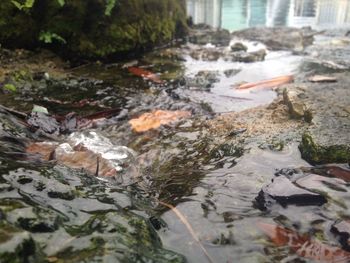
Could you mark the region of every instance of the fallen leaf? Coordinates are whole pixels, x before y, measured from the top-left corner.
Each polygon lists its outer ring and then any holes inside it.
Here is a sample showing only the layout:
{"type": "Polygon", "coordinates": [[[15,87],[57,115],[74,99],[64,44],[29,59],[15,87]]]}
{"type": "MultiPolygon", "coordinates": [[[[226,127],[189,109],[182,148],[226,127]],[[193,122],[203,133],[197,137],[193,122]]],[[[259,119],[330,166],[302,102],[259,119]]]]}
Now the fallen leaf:
{"type": "Polygon", "coordinates": [[[311,77],[308,80],[311,82],[337,82],[337,79],[334,77],[327,76],[323,75],[315,75],[311,77]]]}
{"type": "Polygon", "coordinates": [[[128,70],[131,73],[137,76],[139,76],[143,78],[148,79],[156,83],[161,84],[165,82],[159,78],[159,76],[151,72],[144,69],[139,68],[135,67],[129,67],[128,70]]]}
{"type": "Polygon", "coordinates": [[[143,114],[137,118],[133,119],[130,120],[129,123],[132,127],[133,130],[137,132],[143,132],[147,131],[151,129],[156,129],[163,125],[173,122],[181,118],[185,118],[191,116],[191,113],[188,111],[171,111],[157,110],[152,112],[143,114]]]}
{"type": "Polygon", "coordinates": [[[58,143],[50,142],[35,142],[37,143],[32,143],[27,146],[26,152],[32,154],[39,154],[43,160],[49,161],[50,160],[55,160],[59,163],[75,169],[83,169],[93,174],[101,176],[113,176],[117,174],[117,172],[115,168],[109,161],[105,159],[99,154],[93,152],[80,145],[80,147],[75,147],[72,149],[69,144],[65,143],[60,145],[58,143]]]}
{"type": "Polygon", "coordinates": [[[287,246],[297,254],[300,256],[320,262],[333,262],[344,263],[349,262],[350,258],[350,253],[341,249],[337,247],[331,246],[324,244],[317,240],[311,238],[306,235],[301,235],[291,230],[276,225],[264,223],[258,223],[259,228],[272,240],[272,242],[278,246],[287,246]]]}
{"type": "Polygon", "coordinates": [[[266,80],[264,80],[256,82],[252,82],[244,84],[239,85],[239,86],[235,88],[240,90],[244,89],[257,88],[272,88],[288,83],[293,82],[294,78],[293,75],[288,75],[284,76],[281,76],[274,78],[266,80]]]}
{"type": "Polygon", "coordinates": [[[32,154],[38,154],[44,160],[49,161],[51,157],[52,151],[53,153],[55,149],[58,145],[58,143],[50,142],[36,142],[28,145],[26,149],[26,152],[32,154]]]}
{"type": "Polygon", "coordinates": [[[117,174],[116,170],[110,162],[102,157],[101,155],[88,150],[82,151],[63,151],[59,147],[55,151],[55,159],[59,163],[75,169],[83,169],[93,174],[100,176],[113,176],[117,174]]]}

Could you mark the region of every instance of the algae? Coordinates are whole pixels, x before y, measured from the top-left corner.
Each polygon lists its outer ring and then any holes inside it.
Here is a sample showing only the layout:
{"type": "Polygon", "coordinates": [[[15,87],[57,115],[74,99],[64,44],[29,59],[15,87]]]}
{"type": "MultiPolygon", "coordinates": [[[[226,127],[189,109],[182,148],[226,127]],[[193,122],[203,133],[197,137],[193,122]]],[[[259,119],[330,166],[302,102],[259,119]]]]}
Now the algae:
{"type": "Polygon", "coordinates": [[[310,133],[307,132],[302,135],[302,141],[299,146],[300,151],[303,159],[307,161],[312,164],[340,163],[344,163],[349,162],[350,158],[350,149],[349,145],[332,145],[328,146],[322,145],[316,143],[313,137],[310,133]]]}

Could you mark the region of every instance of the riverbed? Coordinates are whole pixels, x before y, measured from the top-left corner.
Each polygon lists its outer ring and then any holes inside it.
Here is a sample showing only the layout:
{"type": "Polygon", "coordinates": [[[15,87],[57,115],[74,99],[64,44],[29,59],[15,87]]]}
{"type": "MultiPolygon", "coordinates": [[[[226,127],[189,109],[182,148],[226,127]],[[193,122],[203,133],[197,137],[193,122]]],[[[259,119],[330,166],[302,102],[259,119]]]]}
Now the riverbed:
{"type": "MultiPolygon", "coordinates": [[[[338,223],[348,224],[349,214],[349,167],[346,161],[337,161],[333,170],[341,169],[341,173],[332,172],[321,158],[319,162],[302,156],[301,150],[306,132],[322,131],[316,137],[348,147],[349,110],[347,86],[349,82],[349,39],[345,31],[312,32],[313,44],[301,46],[293,39],[295,46],[277,50],[265,43],[252,39],[248,33],[243,37],[224,32],[225,38],[216,36],[216,30],[199,27],[190,32],[194,36],[212,34],[212,40],[228,44],[198,43],[200,38],[151,52],[138,59],[110,64],[88,63],[73,67],[49,52],[34,53],[20,50],[13,52],[1,50],[3,81],[14,84],[17,90],[2,89],[0,104],[19,112],[1,108],[0,203],[0,231],[7,237],[0,241],[0,260],[23,256],[30,262],[290,262],[347,262],[349,255],[348,238],[334,232],[338,223]],[[84,116],[104,111],[103,117],[87,125],[74,126],[73,130],[48,130],[46,126],[28,126],[33,114],[45,117],[59,115],[69,122],[71,112],[84,116]],[[156,111],[161,112],[185,112],[184,117],[138,133],[129,122],[156,111]],[[293,75],[294,82],[271,88],[238,89],[239,85],[285,76],[293,75]],[[311,83],[308,78],[320,74],[335,78],[337,83],[311,83]],[[54,144],[47,159],[43,156],[42,145],[34,150],[35,143],[54,144]],[[115,173],[102,172],[103,160],[113,160],[115,173]],[[48,113],[31,112],[34,104],[44,107],[48,113]],[[299,103],[305,105],[302,113],[290,111],[299,103]],[[78,152],[83,156],[75,163],[69,159],[78,152]],[[275,191],[276,183],[281,177],[282,193],[275,191]],[[274,236],[275,232],[288,234],[291,240],[274,236]],[[238,43],[244,50],[236,51],[231,48],[238,43]],[[317,249],[334,252],[315,255],[317,249]],[[107,117],[105,112],[112,109],[114,113],[107,117]],[[308,110],[312,111],[312,121],[307,114],[308,110]],[[175,211],[179,211],[186,221],[182,219],[175,211]],[[297,191],[304,191],[299,199],[297,191]]],[[[298,29],[292,29],[297,39],[311,36],[298,29]]]]}

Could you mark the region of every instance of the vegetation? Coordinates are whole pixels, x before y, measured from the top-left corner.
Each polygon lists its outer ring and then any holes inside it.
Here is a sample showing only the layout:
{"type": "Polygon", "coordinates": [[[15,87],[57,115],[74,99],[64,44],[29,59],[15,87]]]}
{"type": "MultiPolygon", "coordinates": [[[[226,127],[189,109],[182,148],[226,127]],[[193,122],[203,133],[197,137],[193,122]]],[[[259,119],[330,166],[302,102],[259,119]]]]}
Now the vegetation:
{"type": "Polygon", "coordinates": [[[0,1],[0,42],[2,46],[12,48],[27,48],[31,49],[42,46],[52,49],[62,55],[93,59],[109,58],[147,50],[155,46],[167,43],[176,37],[183,35],[186,31],[186,23],[185,0],[93,0],[89,1],[77,0],[66,1],[62,0],[14,0],[12,1],[0,1]]]}

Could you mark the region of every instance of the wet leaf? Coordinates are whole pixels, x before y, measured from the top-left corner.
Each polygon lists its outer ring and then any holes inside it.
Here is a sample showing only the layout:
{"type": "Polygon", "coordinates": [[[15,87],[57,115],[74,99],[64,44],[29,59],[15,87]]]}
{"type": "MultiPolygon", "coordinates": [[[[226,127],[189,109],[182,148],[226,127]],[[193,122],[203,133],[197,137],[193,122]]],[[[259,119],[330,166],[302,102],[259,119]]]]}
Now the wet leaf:
{"type": "Polygon", "coordinates": [[[113,176],[117,174],[116,169],[111,165],[109,161],[103,158],[102,158],[101,154],[95,153],[82,147],[77,151],[73,150],[68,144],[62,144],[55,150],[54,159],[58,162],[72,168],[79,169],[83,169],[93,174],[100,176],[113,176]]]}
{"type": "Polygon", "coordinates": [[[151,72],[144,69],[139,68],[135,67],[129,67],[128,70],[131,73],[137,76],[144,77],[142,78],[148,79],[156,83],[160,84],[164,82],[159,77],[159,76],[151,72]]]}
{"type": "Polygon", "coordinates": [[[191,116],[191,113],[187,111],[171,111],[158,110],[151,112],[142,114],[140,117],[133,119],[130,120],[129,123],[132,127],[133,130],[137,132],[144,132],[152,129],[156,129],[163,125],[173,122],[181,118],[185,118],[191,116]]]}
{"type": "Polygon", "coordinates": [[[32,111],[33,112],[39,112],[47,114],[49,114],[48,110],[47,109],[47,108],[41,106],[35,105],[34,104],[32,111]]]}
{"type": "Polygon", "coordinates": [[[272,242],[278,246],[287,246],[297,254],[300,256],[320,262],[333,262],[344,263],[349,262],[350,258],[350,253],[341,249],[337,247],[327,245],[317,240],[313,239],[306,235],[301,235],[291,230],[281,227],[277,225],[262,223],[258,223],[259,228],[272,240],[272,242]]]}
{"type": "Polygon", "coordinates": [[[279,86],[285,84],[293,82],[294,78],[293,75],[288,75],[284,76],[281,76],[274,78],[266,80],[262,80],[262,81],[248,83],[240,85],[237,87],[235,88],[241,90],[245,89],[258,88],[274,88],[279,86]]]}
{"type": "Polygon", "coordinates": [[[30,154],[36,154],[40,155],[41,159],[48,161],[51,159],[51,156],[55,149],[58,145],[58,143],[50,142],[36,142],[28,145],[26,149],[26,152],[30,154]]]}
{"type": "Polygon", "coordinates": [[[93,174],[97,174],[100,176],[112,176],[118,174],[114,166],[106,159],[102,158],[101,154],[95,153],[87,149],[82,145],[78,147],[71,148],[69,144],[65,143],[60,145],[54,142],[35,142],[37,143],[32,143],[27,146],[26,152],[30,154],[39,154],[43,160],[47,161],[51,160],[55,160],[59,163],[67,166],[71,168],[79,169],[83,169],[93,174]]]}

